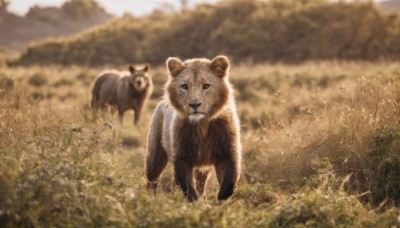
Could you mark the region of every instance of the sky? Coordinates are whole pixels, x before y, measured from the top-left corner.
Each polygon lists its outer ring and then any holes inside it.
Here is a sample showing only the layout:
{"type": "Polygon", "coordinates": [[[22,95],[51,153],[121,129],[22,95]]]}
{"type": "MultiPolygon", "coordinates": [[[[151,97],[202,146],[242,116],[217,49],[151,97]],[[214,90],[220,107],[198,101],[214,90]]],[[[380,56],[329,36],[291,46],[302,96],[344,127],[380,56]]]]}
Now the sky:
{"type": "MultiPolygon", "coordinates": [[[[130,13],[136,16],[139,16],[151,13],[155,8],[159,8],[163,2],[166,3],[172,4],[179,9],[180,4],[180,0],[96,0],[110,13],[119,16],[123,15],[125,13],[130,13]]],[[[31,7],[35,5],[44,6],[61,6],[65,0],[10,0],[9,10],[19,15],[25,15],[29,9],[31,7]]],[[[193,5],[206,2],[213,3],[219,0],[189,0],[190,4],[193,5]]]]}

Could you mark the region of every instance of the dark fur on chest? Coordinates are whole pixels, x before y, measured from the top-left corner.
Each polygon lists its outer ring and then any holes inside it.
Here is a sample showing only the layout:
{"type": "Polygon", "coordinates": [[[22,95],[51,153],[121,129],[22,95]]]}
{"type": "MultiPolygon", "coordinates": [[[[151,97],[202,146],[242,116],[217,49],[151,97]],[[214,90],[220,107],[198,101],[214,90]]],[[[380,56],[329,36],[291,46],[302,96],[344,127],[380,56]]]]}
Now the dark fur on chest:
{"type": "Polygon", "coordinates": [[[208,126],[204,126],[204,123],[192,123],[188,121],[184,121],[179,125],[174,138],[174,148],[176,148],[176,152],[175,156],[186,161],[190,164],[194,166],[212,165],[221,161],[228,159],[231,154],[232,142],[235,133],[226,118],[218,118],[208,123],[208,126]]]}
{"type": "Polygon", "coordinates": [[[147,92],[147,89],[145,89],[142,91],[137,91],[135,87],[131,84],[129,82],[129,94],[130,94],[132,98],[141,98],[145,96],[147,92]]]}
{"type": "Polygon", "coordinates": [[[136,106],[140,105],[140,103],[144,101],[147,91],[147,89],[144,90],[139,92],[133,86],[129,84],[129,90],[127,95],[129,96],[129,99],[127,99],[129,102],[125,104],[124,105],[132,109],[136,108],[136,106]]]}

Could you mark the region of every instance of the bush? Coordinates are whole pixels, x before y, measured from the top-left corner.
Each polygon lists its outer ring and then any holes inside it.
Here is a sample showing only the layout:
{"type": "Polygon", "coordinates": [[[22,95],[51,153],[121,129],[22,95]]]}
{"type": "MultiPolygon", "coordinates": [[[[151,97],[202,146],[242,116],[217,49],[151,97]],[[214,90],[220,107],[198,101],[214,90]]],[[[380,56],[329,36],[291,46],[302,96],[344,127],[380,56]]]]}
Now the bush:
{"type": "Polygon", "coordinates": [[[44,75],[39,73],[35,73],[33,76],[32,75],[28,81],[29,84],[35,86],[35,87],[39,87],[43,86],[47,84],[47,79],[44,75]]]}
{"type": "MultiPolygon", "coordinates": [[[[268,227],[358,227],[373,226],[373,221],[369,212],[356,198],[348,196],[345,192],[341,192],[314,190],[308,190],[310,191],[295,196],[293,200],[288,199],[275,211],[275,215],[268,227]]],[[[390,225],[396,225],[395,221],[390,225]]]]}
{"type": "Polygon", "coordinates": [[[103,11],[103,9],[98,5],[96,1],[92,0],[70,0],[66,2],[65,2],[61,8],[65,13],[73,18],[78,19],[84,19],[89,17],[95,12],[100,10],[103,11]]]}
{"type": "Polygon", "coordinates": [[[369,149],[368,154],[369,169],[367,171],[370,183],[370,189],[373,201],[373,202],[377,207],[382,201],[389,200],[395,205],[400,205],[400,132],[400,126],[386,126],[381,129],[373,136],[371,149],[369,149]]]}
{"type": "MultiPolygon", "coordinates": [[[[234,62],[241,62],[249,60],[257,62],[268,61],[287,61],[294,62],[315,59],[359,59],[368,60],[400,58],[400,14],[390,13],[378,8],[372,3],[354,2],[350,3],[319,0],[295,1],[276,1],[236,0],[234,1],[223,1],[215,5],[201,5],[192,10],[169,14],[157,12],[149,16],[138,18],[127,16],[112,21],[72,37],[58,40],[51,40],[31,45],[14,64],[54,63],[71,65],[78,64],[94,65],[111,64],[124,64],[134,62],[148,62],[156,64],[162,63],[170,56],[179,56],[183,58],[204,57],[211,58],[219,54],[229,55],[234,62]]],[[[64,8],[82,9],[71,5],[84,4],[83,9],[92,9],[93,1],[75,0],[65,4],[64,8]]],[[[76,12],[81,16],[87,13],[76,12]]]]}
{"type": "Polygon", "coordinates": [[[246,200],[244,201],[253,205],[251,206],[257,207],[263,204],[271,204],[276,202],[277,200],[277,193],[273,192],[277,189],[273,189],[271,186],[264,184],[257,183],[255,184],[247,184],[239,187],[236,191],[233,197],[233,199],[241,200],[239,199],[246,200]]]}
{"type": "MultiPolygon", "coordinates": [[[[110,167],[96,158],[101,145],[99,141],[102,132],[97,131],[87,132],[78,126],[64,129],[58,127],[54,127],[44,135],[33,137],[21,143],[21,148],[29,148],[30,152],[27,159],[21,164],[17,164],[16,159],[20,153],[19,148],[10,147],[6,150],[0,149],[0,191],[8,193],[0,195],[0,222],[6,226],[32,226],[37,225],[48,226],[55,222],[60,225],[87,224],[97,221],[111,213],[110,204],[105,197],[96,197],[95,192],[90,187],[89,183],[98,183],[99,188],[115,188],[119,181],[115,180],[116,185],[109,184],[105,178],[110,172],[110,167]],[[87,209],[94,207],[102,212],[88,213],[87,209]],[[57,131],[57,136],[51,135],[57,131]],[[82,203],[87,204],[83,209],[82,203]],[[70,220],[73,216],[74,221],[70,220]]],[[[15,125],[15,120],[9,119],[15,125]]],[[[10,137],[2,140],[12,140],[10,137]]]]}

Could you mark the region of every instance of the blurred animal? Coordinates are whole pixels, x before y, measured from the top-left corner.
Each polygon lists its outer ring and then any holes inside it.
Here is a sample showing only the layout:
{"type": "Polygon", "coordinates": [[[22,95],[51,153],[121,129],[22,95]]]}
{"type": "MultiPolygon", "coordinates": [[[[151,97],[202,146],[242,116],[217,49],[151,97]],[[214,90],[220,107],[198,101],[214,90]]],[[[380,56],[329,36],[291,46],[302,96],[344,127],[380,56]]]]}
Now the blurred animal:
{"type": "Polygon", "coordinates": [[[134,124],[137,124],[140,118],[140,114],[144,105],[152,93],[153,89],[153,83],[149,73],[148,75],[149,66],[146,65],[143,69],[137,69],[133,66],[129,66],[129,72],[107,71],[100,74],[95,80],[92,91],[92,107],[95,109],[106,109],[108,104],[118,109],[119,118],[121,122],[125,111],[132,109],[134,110],[134,124]]]}
{"type": "Polygon", "coordinates": [[[174,164],[176,182],[182,189],[188,200],[192,201],[197,199],[204,194],[207,182],[211,173],[211,166],[215,167],[220,189],[218,195],[218,200],[225,200],[232,195],[239,178],[241,168],[241,156],[240,127],[231,86],[228,79],[230,61],[224,56],[217,56],[211,61],[207,59],[193,59],[183,62],[176,58],[169,58],[166,63],[169,73],[168,81],[165,86],[165,99],[159,103],[153,115],[147,139],[146,173],[148,181],[148,187],[156,190],[158,178],[169,160],[174,164]]]}

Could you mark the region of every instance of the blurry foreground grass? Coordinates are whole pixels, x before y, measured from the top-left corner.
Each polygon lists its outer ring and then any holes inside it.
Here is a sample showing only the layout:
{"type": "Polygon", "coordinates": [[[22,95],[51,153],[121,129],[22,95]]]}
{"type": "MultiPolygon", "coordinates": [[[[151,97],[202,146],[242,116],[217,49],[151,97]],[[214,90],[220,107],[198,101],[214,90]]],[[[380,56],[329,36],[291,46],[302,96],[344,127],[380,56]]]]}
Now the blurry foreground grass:
{"type": "Polygon", "coordinates": [[[154,227],[167,226],[182,227],[197,226],[234,227],[253,226],[288,227],[299,226],[328,227],[383,227],[400,226],[400,107],[400,65],[394,63],[313,62],[300,65],[251,65],[233,66],[231,77],[235,89],[242,128],[243,156],[243,172],[239,186],[233,197],[225,202],[216,202],[217,186],[214,176],[209,186],[207,198],[191,204],[187,202],[173,182],[171,165],[162,176],[161,187],[156,197],[146,191],[143,165],[147,130],[152,111],[161,97],[165,75],[163,67],[152,70],[155,92],[138,126],[133,126],[132,112],[125,113],[124,125],[120,125],[115,117],[108,113],[94,114],[89,107],[91,81],[101,69],[52,67],[6,68],[0,71],[0,222],[4,226],[77,226],[149,226],[154,227]]]}

